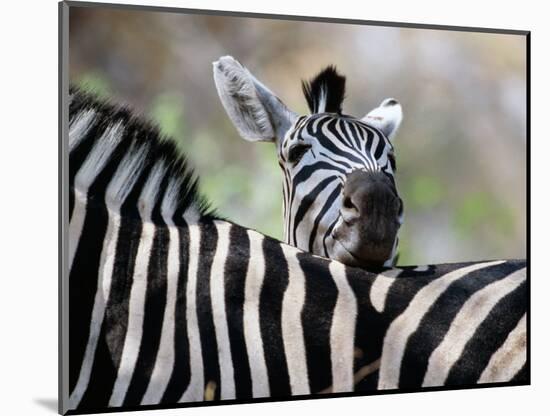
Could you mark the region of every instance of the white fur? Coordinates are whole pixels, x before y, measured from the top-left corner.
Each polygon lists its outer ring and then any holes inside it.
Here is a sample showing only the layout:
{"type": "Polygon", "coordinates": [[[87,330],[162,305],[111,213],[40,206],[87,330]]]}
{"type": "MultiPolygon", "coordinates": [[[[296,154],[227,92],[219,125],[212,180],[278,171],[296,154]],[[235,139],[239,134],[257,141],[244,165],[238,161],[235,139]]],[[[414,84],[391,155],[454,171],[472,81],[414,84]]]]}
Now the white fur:
{"type": "Polygon", "coordinates": [[[503,261],[493,261],[470,265],[453,271],[438,278],[422,288],[414,297],[404,312],[392,322],[385,336],[383,346],[378,385],[378,389],[396,389],[398,386],[402,359],[409,337],[415,332],[424,316],[433,304],[445,291],[453,282],[474,271],[503,263],[503,261]]]}
{"type": "Polygon", "coordinates": [[[305,300],[305,277],[302,269],[296,256],[299,251],[295,248],[287,245],[282,245],[283,252],[288,264],[289,282],[283,297],[281,322],[284,350],[287,363],[291,390],[291,395],[299,395],[310,394],[308,370],[306,359],[305,343],[301,315],[305,300]]]}
{"type": "Polygon", "coordinates": [[[153,167],[138,199],[138,208],[141,218],[145,221],[151,221],[151,215],[155,205],[157,202],[158,191],[162,180],[166,171],[166,164],[162,161],[158,161],[153,167]]]}
{"type": "Polygon", "coordinates": [[[440,386],[444,384],[453,365],[459,358],[466,344],[474,334],[476,330],[499,301],[505,296],[513,291],[526,280],[526,269],[523,268],[502,279],[488,285],[474,293],[463,305],[453,320],[450,327],[442,341],[430,356],[427,368],[422,385],[424,387],[440,386]]]}
{"type": "MultiPolygon", "coordinates": [[[[291,245],[307,250],[309,249],[309,242],[311,230],[311,225],[320,212],[323,208],[329,196],[340,185],[337,179],[324,188],[316,197],[313,203],[300,223],[298,224],[296,237],[297,241],[293,241],[291,245]]],[[[301,184],[297,188],[296,195],[304,195],[307,193],[303,190],[308,190],[312,189],[312,184],[318,177],[323,179],[326,175],[326,171],[320,171],[319,173],[312,175],[311,180],[301,184]]],[[[322,242],[320,237],[324,236],[325,230],[322,223],[319,228],[315,237],[314,245],[320,250],[322,249],[322,242]]],[[[292,221],[291,230],[295,229],[294,221],[296,217],[296,212],[300,204],[297,203],[292,205],[292,212],[291,217],[292,221]]],[[[336,198],[331,209],[338,209],[340,205],[340,201],[336,198]]]]}
{"type": "Polygon", "coordinates": [[[107,128],[102,135],[96,142],[75,177],[75,189],[85,194],[95,179],[103,169],[107,163],[112,153],[121,140],[122,136],[123,127],[121,123],[118,123],[107,128]]]}
{"type": "MultiPolygon", "coordinates": [[[[189,257],[188,275],[186,291],[186,313],[187,331],[189,343],[190,381],[179,402],[200,401],[204,401],[204,378],[202,350],[197,312],[197,289],[198,267],[199,255],[193,255],[189,257]]],[[[196,224],[189,227],[189,253],[199,253],[201,236],[200,229],[196,224]]]]}
{"type": "MultiPolygon", "coordinates": [[[[170,380],[175,359],[174,341],[175,327],[175,312],[178,290],[178,278],[180,271],[180,243],[178,230],[174,227],[169,227],[169,243],[167,263],[167,293],[166,306],[162,323],[161,338],[157,355],[153,371],[151,375],[147,389],[142,399],[141,404],[143,405],[160,403],[167,386],[170,380]]],[[[168,224],[172,217],[164,217],[165,222],[168,224]]]]}
{"type": "Polygon", "coordinates": [[[252,230],[247,230],[250,243],[250,261],[248,267],[245,283],[245,299],[243,307],[243,329],[248,358],[250,366],[252,385],[252,395],[254,398],[263,397],[269,397],[270,391],[267,369],[264,353],[263,342],[261,333],[259,313],[260,297],[262,287],[265,273],[265,265],[264,254],[262,244],[264,236],[252,230]]]}
{"type": "Polygon", "coordinates": [[[82,232],[86,214],[87,199],[87,195],[75,189],[75,198],[73,212],[69,222],[68,261],[68,266],[69,272],[71,271],[73,262],[82,232]]]}
{"type": "Polygon", "coordinates": [[[143,225],[135,263],[129,302],[128,326],[124,341],[120,363],[118,368],[116,381],[109,402],[109,406],[122,406],[134,372],[140,348],[143,329],[143,324],[149,262],[155,231],[155,226],[151,221],[152,211],[156,203],[159,187],[166,170],[164,162],[158,161],[153,167],[138,199],[138,210],[143,221],[143,225]]]}
{"type": "Polygon", "coordinates": [[[122,204],[130,192],[138,179],[144,164],[146,155],[148,150],[146,146],[137,147],[133,146],[124,157],[117,169],[106,190],[106,203],[109,208],[119,210],[122,204]]]}
{"type": "Polygon", "coordinates": [[[348,392],[353,391],[354,383],[353,371],[354,355],[355,328],[357,315],[357,300],[353,290],[347,281],[345,266],[341,263],[332,261],[329,266],[329,270],[336,285],[338,292],[336,304],[334,308],[330,333],[331,358],[332,374],[332,392],[348,392]]]}
{"type": "Polygon", "coordinates": [[[94,118],[96,113],[94,109],[90,109],[85,111],[80,112],[70,123],[69,128],[69,152],[71,152],[81,141],[85,136],[93,123],[94,118]]]}
{"type": "Polygon", "coordinates": [[[235,399],[235,386],[234,373],[225,303],[225,262],[228,257],[230,239],[229,235],[231,227],[230,223],[220,221],[216,221],[215,225],[218,232],[218,239],[210,275],[210,295],[211,299],[212,315],[218,349],[218,359],[220,371],[220,396],[221,400],[235,399]]]}
{"type": "Polygon", "coordinates": [[[177,209],[178,199],[180,196],[181,185],[181,181],[179,178],[175,178],[171,177],[169,181],[161,205],[161,214],[166,224],[170,226],[174,224],[173,219],[176,209],[177,209]]]}
{"type": "Polygon", "coordinates": [[[197,224],[201,218],[201,214],[198,208],[195,204],[196,203],[191,203],[186,209],[183,215],[184,220],[190,225],[193,224],[197,224]]]}
{"type": "Polygon", "coordinates": [[[130,383],[134,372],[140,348],[143,331],[143,323],[144,319],[148,269],[155,230],[154,223],[144,221],[137,253],[135,263],[130,294],[127,329],[123,343],[123,348],[115,382],[109,402],[109,407],[117,407],[122,406],[130,383]]]}
{"type": "Polygon", "coordinates": [[[371,287],[369,295],[370,295],[370,300],[374,308],[379,312],[383,312],[385,305],[387,294],[390,288],[395,281],[395,278],[401,273],[401,269],[396,268],[384,272],[377,275],[371,287]]]}
{"type": "Polygon", "coordinates": [[[320,92],[319,101],[317,104],[317,113],[323,113],[326,111],[327,95],[327,89],[326,85],[323,84],[320,89],[320,92]]]}
{"type": "Polygon", "coordinates": [[[102,136],[96,143],[77,173],[75,177],[75,203],[69,226],[69,240],[68,244],[69,256],[69,270],[71,270],[75,254],[78,246],[82,231],[86,214],[87,205],[88,189],[102,170],[122,137],[122,128],[121,124],[117,124],[106,129],[102,136]]]}
{"type": "Polygon", "coordinates": [[[394,99],[388,98],[383,101],[379,106],[367,114],[362,120],[366,123],[382,131],[390,141],[394,138],[402,121],[403,115],[401,105],[398,103],[392,105],[388,103],[394,99]]]}
{"type": "Polygon", "coordinates": [[[167,293],[166,306],[163,319],[159,348],[154,367],[147,389],[141,401],[141,405],[154,404],[158,404],[161,400],[172,375],[173,366],[175,359],[174,341],[175,329],[175,312],[178,290],[178,278],[180,271],[180,242],[178,230],[174,227],[173,218],[177,203],[177,195],[180,188],[180,183],[179,179],[171,178],[165,192],[161,206],[161,214],[165,223],[168,225],[169,239],[168,246],[167,271],[167,293]]]}
{"type": "Polygon", "coordinates": [[[419,265],[413,269],[415,270],[413,271],[418,272],[424,272],[430,269],[428,265],[419,265]]]}
{"type": "Polygon", "coordinates": [[[510,381],[524,365],[527,357],[526,348],[527,337],[526,318],[525,313],[515,328],[509,334],[502,346],[493,354],[487,366],[479,378],[478,383],[505,382],[510,381]]]}

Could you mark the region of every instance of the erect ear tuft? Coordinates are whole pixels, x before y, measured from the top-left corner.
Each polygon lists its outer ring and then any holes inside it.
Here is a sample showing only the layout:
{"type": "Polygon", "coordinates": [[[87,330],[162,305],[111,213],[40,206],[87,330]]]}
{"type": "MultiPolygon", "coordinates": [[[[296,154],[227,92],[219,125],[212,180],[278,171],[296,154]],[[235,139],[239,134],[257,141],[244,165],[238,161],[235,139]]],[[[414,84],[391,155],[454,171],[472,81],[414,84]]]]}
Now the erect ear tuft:
{"type": "Polygon", "coordinates": [[[392,98],[388,98],[383,100],[379,107],[376,108],[367,114],[362,120],[366,123],[381,130],[384,135],[391,141],[395,136],[401,123],[403,115],[401,106],[398,101],[392,98]]]}
{"type": "Polygon", "coordinates": [[[250,141],[274,141],[282,138],[296,117],[269,89],[255,78],[248,70],[232,57],[224,56],[213,63],[214,80],[221,101],[228,115],[242,137],[250,141]]]}
{"type": "Polygon", "coordinates": [[[317,75],[309,82],[302,81],[302,89],[311,113],[321,113],[328,112],[341,114],[342,110],[342,104],[345,97],[345,86],[346,78],[338,73],[335,66],[328,66],[317,75]]]}

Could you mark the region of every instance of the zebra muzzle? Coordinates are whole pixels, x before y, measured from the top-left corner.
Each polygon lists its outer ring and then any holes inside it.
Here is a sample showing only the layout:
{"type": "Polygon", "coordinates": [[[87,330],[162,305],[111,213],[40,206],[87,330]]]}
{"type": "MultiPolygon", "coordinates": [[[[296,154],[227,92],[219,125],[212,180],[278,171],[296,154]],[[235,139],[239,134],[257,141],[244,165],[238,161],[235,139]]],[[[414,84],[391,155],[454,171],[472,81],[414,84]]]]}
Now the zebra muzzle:
{"type": "MultiPolygon", "coordinates": [[[[370,172],[357,169],[348,175],[343,191],[342,205],[340,210],[342,221],[334,231],[333,236],[343,247],[359,266],[374,265],[381,265],[392,256],[395,242],[400,225],[399,219],[402,209],[402,203],[393,184],[383,172],[370,172]]],[[[352,261],[343,261],[349,263],[352,261]]]]}

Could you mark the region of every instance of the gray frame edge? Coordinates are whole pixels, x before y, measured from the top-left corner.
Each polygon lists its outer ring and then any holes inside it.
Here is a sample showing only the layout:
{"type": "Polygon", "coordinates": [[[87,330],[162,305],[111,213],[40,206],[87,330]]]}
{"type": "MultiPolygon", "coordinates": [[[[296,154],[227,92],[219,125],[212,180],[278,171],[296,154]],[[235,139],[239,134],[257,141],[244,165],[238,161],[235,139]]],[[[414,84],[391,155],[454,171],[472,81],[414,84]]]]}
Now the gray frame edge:
{"type": "Polygon", "coordinates": [[[70,5],[63,1],[58,3],[58,84],[58,120],[59,124],[58,149],[58,181],[59,185],[58,194],[59,201],[58,216],[58,263],[58,271],[59,275],[58,290],[59,313],[58,324],[58,413],[63,415],[68,411],[69,383],[69,342],[68,325],[69,313],[68,248],[68,188],[68,132],[69,110],[68,106],[69,90],[69,9],[70,5]]]}
{"type": "Polygon", "coordinates": [[[145,11],[198,15],[209,15],[231,17],[238,17],[296,21],[362,25],[422,29],[485,33],[519,35],[528,35],[531,30],[523,30],[461,26],[441,25],[426,23],[394,22],[345,18],[276,14],[236,11],[205,9],[194,9],[175,7],[132,4],[102,3],[96,2],[67,0],[63,2],[71,7],[98,7],[125,10],[145,11]]]}

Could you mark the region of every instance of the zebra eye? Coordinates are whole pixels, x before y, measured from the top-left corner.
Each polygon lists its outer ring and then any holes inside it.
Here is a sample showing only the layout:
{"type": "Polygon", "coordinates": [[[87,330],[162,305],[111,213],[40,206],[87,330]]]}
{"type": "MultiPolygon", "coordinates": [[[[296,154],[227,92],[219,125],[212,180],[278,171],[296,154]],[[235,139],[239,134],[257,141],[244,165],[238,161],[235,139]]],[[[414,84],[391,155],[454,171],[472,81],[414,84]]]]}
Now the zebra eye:
{"type": "Polygon", "coordinates": [[[288,161],[291,163],[295,164],[299,162],[306,152],[310,149],[311,149],[311,145],[307,144],[297,144],[295,145],[289,149],[288,156],[288,161]]]}

